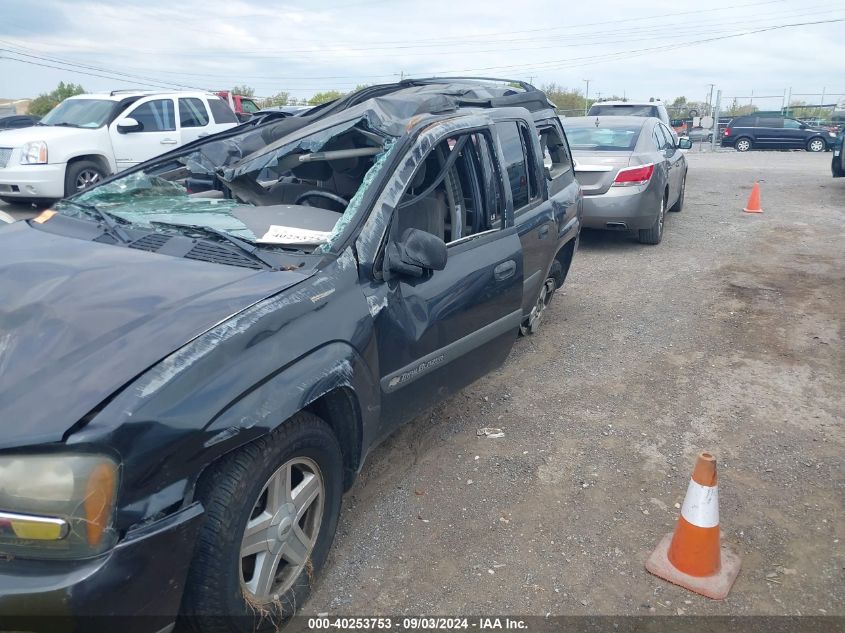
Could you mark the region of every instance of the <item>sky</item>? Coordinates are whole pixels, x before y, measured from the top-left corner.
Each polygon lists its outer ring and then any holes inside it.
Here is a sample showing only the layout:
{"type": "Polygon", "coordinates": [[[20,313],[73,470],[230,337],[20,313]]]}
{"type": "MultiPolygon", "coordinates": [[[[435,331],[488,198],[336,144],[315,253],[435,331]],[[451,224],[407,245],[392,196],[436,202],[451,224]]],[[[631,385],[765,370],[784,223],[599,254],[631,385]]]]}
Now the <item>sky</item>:
{"type": "Polygon", "coordinates": [[[285,91],[299,98],[330,89],[349,91],[357,85],[390,82],[402,76],[482,75],[528,80],[537,85],[553,82],[567,88],[589,89],[589,97],[620,95],[635,99],[685,97],[705,101],[713,83],[727,101],[735,97],[763,108],[779,108],[790,89],[794,99],[817,104],[824,90],[826,103],[845,97],[845,2],[841,0],[719,0],[708,3],[685,0],[641,2],[603,0],[599,3],[534,0],[507,3],[490,0],[171,0],[0,0],[0,98],[28,98],[53,89],[59,81],[80,83],[90,92],[134,87],[225,89],[237,84],[251,85],[259,97],[285,91]]]}

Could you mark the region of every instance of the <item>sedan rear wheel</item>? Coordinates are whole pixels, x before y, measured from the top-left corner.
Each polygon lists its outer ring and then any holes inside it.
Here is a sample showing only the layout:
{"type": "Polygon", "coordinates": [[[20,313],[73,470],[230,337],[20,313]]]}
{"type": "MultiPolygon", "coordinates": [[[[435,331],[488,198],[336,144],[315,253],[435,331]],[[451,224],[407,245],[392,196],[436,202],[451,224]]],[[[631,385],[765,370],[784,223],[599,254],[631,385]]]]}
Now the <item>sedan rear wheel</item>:
{"type": "Polygon", "coordinates": [[[653,225],[648,229],[640,230],[638,234],[639,241],[644,244],[650,244],[655,245],[661,242],[663,235],[665,220],[665,206],[666,200],[664,195],[660,202],[660,206],[658,215],[653,225]]]}

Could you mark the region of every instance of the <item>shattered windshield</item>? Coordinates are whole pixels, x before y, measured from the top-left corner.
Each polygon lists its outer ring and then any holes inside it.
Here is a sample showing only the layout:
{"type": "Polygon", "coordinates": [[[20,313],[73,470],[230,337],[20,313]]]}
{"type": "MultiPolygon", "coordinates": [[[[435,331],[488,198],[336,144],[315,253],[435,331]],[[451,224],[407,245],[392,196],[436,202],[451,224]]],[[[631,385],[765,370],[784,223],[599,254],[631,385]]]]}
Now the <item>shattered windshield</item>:
{"type": "MultiPolygon", "coordinates": [[[[183,153],[84,192],[71,201],[93,206],[132,224],[160,231],[181,231],[192,225],[224,232],[259,246],[311,252],[328,250],[335,239],[357,214],[364,194],[382,168],[394,144],[393,137],[374,128],[363,118],[334,125],[308,134],[282,122],[254,128],[235,136],[210,141],[183,153]]],[[[59,207],[65,213],[78,213],[69,203],[59,207]]]]}

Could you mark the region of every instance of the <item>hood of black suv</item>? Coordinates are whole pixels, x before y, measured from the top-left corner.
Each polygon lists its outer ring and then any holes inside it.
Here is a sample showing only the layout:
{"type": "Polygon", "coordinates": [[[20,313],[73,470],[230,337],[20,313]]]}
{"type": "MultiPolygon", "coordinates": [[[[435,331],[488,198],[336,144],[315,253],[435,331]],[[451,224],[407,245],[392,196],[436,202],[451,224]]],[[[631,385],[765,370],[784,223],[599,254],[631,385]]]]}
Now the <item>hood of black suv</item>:
{"type": "Polygon", "coordinates": [[[0,229],[0,448],[40,442],[60,441],[66,431],[104,400],[160,360],[211,327],[257,301],[292,286],[308,276],[297,272],[268,272],[172,257],[48,233],[21,222],[0,229]]]}

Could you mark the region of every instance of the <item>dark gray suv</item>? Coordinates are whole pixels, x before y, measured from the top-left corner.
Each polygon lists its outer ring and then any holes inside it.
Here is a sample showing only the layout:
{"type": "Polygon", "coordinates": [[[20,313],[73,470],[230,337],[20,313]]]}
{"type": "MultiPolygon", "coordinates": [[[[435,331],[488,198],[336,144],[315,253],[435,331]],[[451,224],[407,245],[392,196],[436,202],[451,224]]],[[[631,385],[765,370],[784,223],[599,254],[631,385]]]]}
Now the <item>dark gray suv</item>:
{"type": "Polygon", "coordinates": [[[735,118],[728,124],[721,141],[722,147],[732,147],[742,152],[752,149],[804,149],[811,152],[821,152],[831,148],[835,140],[835,135],[827,130],[810,126],[795,119],[775,114],[759,113],[735,118]]]}

